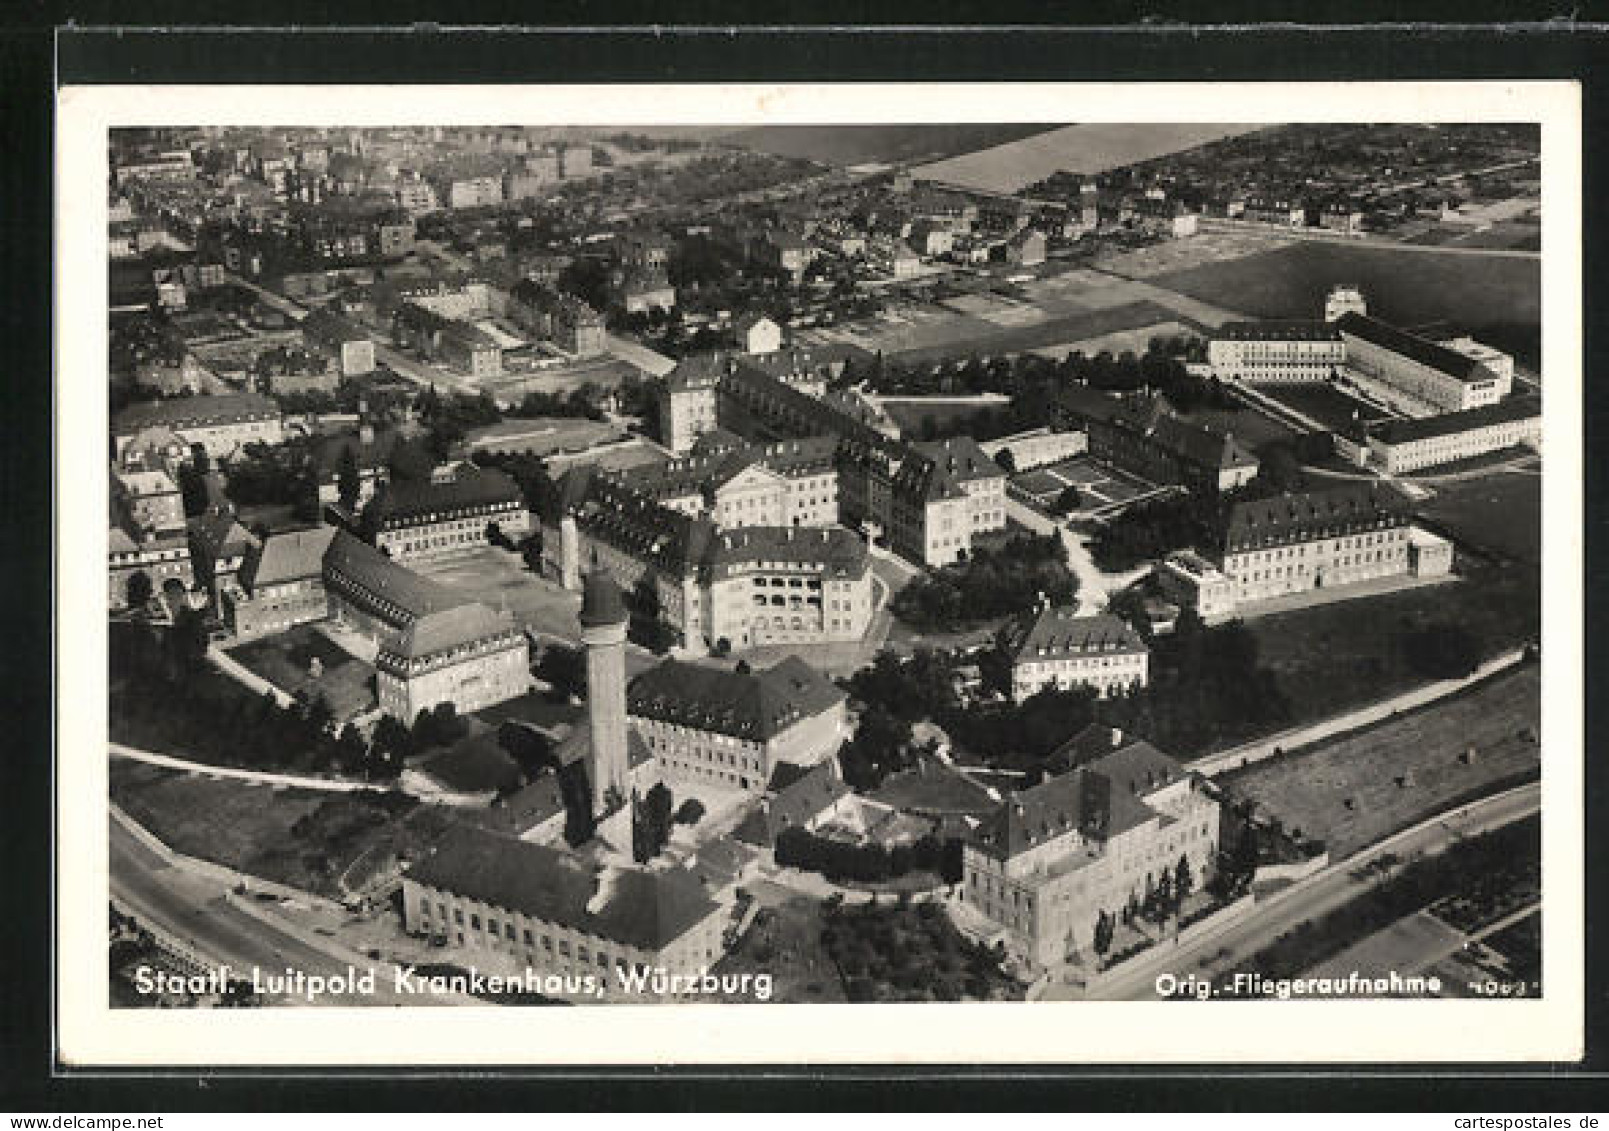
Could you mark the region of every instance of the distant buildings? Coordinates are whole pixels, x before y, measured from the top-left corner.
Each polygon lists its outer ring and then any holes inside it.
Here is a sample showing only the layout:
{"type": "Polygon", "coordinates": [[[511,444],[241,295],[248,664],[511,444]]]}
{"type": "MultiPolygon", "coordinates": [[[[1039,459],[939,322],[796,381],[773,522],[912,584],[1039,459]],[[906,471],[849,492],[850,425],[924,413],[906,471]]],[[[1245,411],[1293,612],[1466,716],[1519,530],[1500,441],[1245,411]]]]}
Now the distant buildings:
{"type": "Polygon", "coordinates": [[[1416,416],[1458,411],[1494,404],[1508,395],[1512,382],[1512,368],[1506,377],[1483,360],[1394,327],[1366,314],[1346,313],[1335,324],[1346,345],[1348,367],[1385,386],[1388,392],[1397,396],[1416,416]]]}
{"type": "Polygon", "coordinates": [[[761,313],[750,313],[739,319],[734,328],[737,347],[742,352],[752,354],[770,354],[782,348],[782,328],[776,321],[761,313]]]}
{"type": "Polygon", "coordinates": [[[1539,397],[1516,397],[1498,403],[1420,419],[1394,419],[1371,427],[1362,441],[1362,452],[1369,463],[1387,474],[1397,474],[1441,465],[1524,444],[1538,445],[1541,432],[1541,405],[1539,397]]]}
{"type": "Polygon", "coordinates": [[[565,351],[579,357],[591,357],[605,353],[607,338],[604,318],[582,301],[529,279],[522,279],[510,289],[506,311],[513,322],[540,340],[549,340],[565,351]]]}
{"type": "Polygon", "coordinates": [[[1329,322],[1297,321],[1226,322],[1209,338],[1207,358],[1215,376],[1223,381],[1242,381],[1248,384],[1297,384],[1329,381],[1346,361],[1346,347],[1339,329],[1329,322]]]}
{"type": "Polygon", "coordinates": [[[367,332],[343,316],[328,308],[319,308],[310,312],[301,324],[303,337],[309,347],[327,355],[337,362],[341,377],[355,377],[373,372],[375,368],[374,344],[367,332]]]}
{"type": "Polygon", "coordinates": [[[1118,738],[1111,752],[1021,793],[1013,793],[978,828],[964,848],[962,894],[966,906],[999,928],[1009,950],[1038,970],[1056,966],[1076,953],[1091,954],[1096,924],[1103,915],[1116,919],[1147,896],[1167,874],[1171,886],[1183,869],[1197,891],[1215,868],[1220,829],[1220,805],[1205,781],[1147,742],[1118,738]]]}
{"type": "Polygon", "coordinates": [[[1042,609],[1018,630],[1010,646],[1013,701],[1023,702],[1047,687],[1065,689],[1092,687],[1101,697],[1145,687],[1149,676],[1149,648],[1123,620],[1108,614],[1079,616],[1071,608],[1050,606],[1042,609]]]}

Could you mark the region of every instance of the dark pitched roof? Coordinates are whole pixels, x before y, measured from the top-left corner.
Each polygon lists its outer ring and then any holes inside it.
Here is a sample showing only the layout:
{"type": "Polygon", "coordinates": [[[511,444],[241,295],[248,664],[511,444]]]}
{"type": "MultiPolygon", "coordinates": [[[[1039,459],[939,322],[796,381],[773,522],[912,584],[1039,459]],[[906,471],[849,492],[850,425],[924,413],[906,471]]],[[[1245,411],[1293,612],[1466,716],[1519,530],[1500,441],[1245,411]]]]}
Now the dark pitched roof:
{"type": "Polygon", "coordinates": [[[1211,469],[1256,466],[1259,462],[1230,435],[1209,426],[1190,422],[1174,415],[1158,397],[1149,403],[1126,406],[1110,416],[1109,421],[1114,427],[1142,435],[1180,459],[1197,466],[1211,469]]]}
{"type": "Polygon", "coordinates": [[[189,396],[131,404],[118,413],[111,425],[115,435],[129,435],[151,426],[161,426],[175,429],[198,426],[210,426],[256,420],[281,418],[280,408],[273,400],[257,394],[237,393],[236,394],[189,396]]]}
{"type": "Polygon", "coordinates": [[[819,814],[852,792],[838,775],[835,760],[829,759],[819,764],[771,798],[765,811],[767,833],[772,843],[783,830],[789,827],[802,827],[819,814]]]}
{"type": "Polygon", "coordinates": [[[821,566],[834,576],[858,577],[868,568],[869,558],[866,544],[859,536],[842,527],[765,527],[755,526],[715,532],[708,543],[703,563],[719,577],[759,562],[783,562],[821,566]]]}
{"type": "Polygon", "coordinates": [[[394,480],[378,490],[369,505],[369,511],[379,524],[404,523],[439,512],[511,504],[523,504],[523,495],[518,486],[508,475],[497,469],[465,465],[459,468],[452,479],[440,482],[394,480]]]}
{"type": "Polygon", "coordinates": [[[1465,383],[1492,380],[1497,376],[1481,362],[1433,341],[1400,329],[1371,316],[1350,311],[1336,321],[1338,329],[1442,372],[1465,383]]]}
{"type": "Polygon", "coordinates": [[[942,440],[916,443],[914,447],[959,483],[982,479],[1004,479],[1007,473],[984,452],[971,436],[959,436],[942,440]]]}
{"type": "Polygon", "coordinates": [[[1512,398],[1490,405],[1428,417],[1393,419],[1372,427],[1370,431],[1373,438],[1388,444],[1399,444],[1455,434],[1483,427],[1537,418],[1541,413],[1541,398],[1528,396],[1512,398]]]}
{"type": "Polygon", "coordinates": [[[1389,488],[1370,483],[1355,483],[1312,492],[1288,494],[1232,504],[1224,530],[1224,547],[1231,550],[1253,545],[1305,540],[1343,529],[1357,529],[1400,521],[1406,510],[1406,499],[1389,488]]]}
{"type": "Polygon", "coordinates": [[[335,527],[323,526],[312,529],[273,534],[251,550],[241,571],[241,581],[249,591],[260,586],[276,584],[318,576],[322,574],[324,556],[337,532],[335,527]]]}
{"type": "Polygon", "coordinates": [[[337,570],[371,593],[398,606],[409,620],[465,604],[465,597],[400,565],[375,548],[345,531],[340,531],[331,541],[324,558],[325,571],[337,570]]]}
{"type": "Polygon", "coordinates": [[[814,717],[843,701],[847,694],[797,657],[789,656],[768,669],[748,673],[668,659],[635,677],[628,688],[628,709],[630,714],[754,741],[767,741],[803,719],[814,717]]]}
{"type": "Polygon", "coordinates": [[[1111,614],[1077,615],[1073,609],[1052,606],[1041,610],[1025,630],[1020,632],[1013,649],[1013,660],[1021,661],[1044,657],[1054,657],[1100,653],[1109,654],[1145,653],[1149,651],[1144,642],[1126,622],[1111,614]]]}
{"type": "Polygon", "coordinates": [[[482,603],[466,601],[451,608],[426,613],[414,619],[392,638],[384,642],[380,649],[380,658],[423,659],[499,637],[517,638],[519,634],[518,626],[510,614],[494,610],[482,603]]]}
{"type": "Polygon", "coordinates": [[[1258,321],[1226,322],[1211,336],[1216,340],[1257,341],[1339,341],[1341,337],[1340,331],[1334,324],[1313,320],[1266,320],[1258,321]]]}
{"type": "Polygon", "coordinates": [[[994,857],[1007,859],[1056,838],[1075,831],[1089,840],[1100,842],[1157,818],[1158,814],[1126,789],[1116,788],[1111,778],[1090,768],[1080,768],[1008,797],[991,816],[981,822],[974,835],[977,846],[994,857]]]}
{"type": "Polygon", "coordinates": [[[460,824],[444,835],[434,852],[411,868],[406,877],[418,883],[628,946],[657,952],[719,910],[692,873],[679,869],[651,872],[634,869],[597,873],[563,851],[460,824]]]}
{"type": "Polygon", "coordinates": [[[496,792],[518,785],[521,776],[518,764],[488,733],[469,737],[447,748],[431,754],[420,762],[417,768],[454,792],[467,793],[496,792]]]}

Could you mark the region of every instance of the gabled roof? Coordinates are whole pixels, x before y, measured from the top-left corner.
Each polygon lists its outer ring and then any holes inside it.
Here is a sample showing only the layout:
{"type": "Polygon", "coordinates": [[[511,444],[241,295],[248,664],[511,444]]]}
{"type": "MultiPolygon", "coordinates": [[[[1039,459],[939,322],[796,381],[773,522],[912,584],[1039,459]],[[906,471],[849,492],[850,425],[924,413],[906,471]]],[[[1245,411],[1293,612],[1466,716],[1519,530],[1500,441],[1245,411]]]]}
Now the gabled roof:
{"type": "Polygon", "coordinates": [[[635,677],[628,690],[628,712],[633,715],[753,741],[768,741],[800,721],[815,717],[846,699],[846,693],[796,657],[788,657],[767,670],[747,673],[669,659],[635,677]]]}
{"type": "Polygon", "coordinates": [[[338,531],[329,525],[312,529],[273,534],[249,552],[240,576],[243,585],[250,591],[260,586],[284,583],[322,575],[324,556],[338,531]]]}
{"type": "Polygon", "coordinates": [[[705,892],[696,877],[682,869],[654,872],[634,869],[597,873],[566,852],[461,824],[448,831],[431,855],[413,865],[406,877],[414,882],[625,945],[652,951],[661,950],[720,910],[705,892]]]}
{"type": "Polygon", "coordinates": [[[1013,647],[1013,657],[1018,663],[1046,658],[1100,654],[1123,655],[1149,652],[1145,643],[1127,623],[1112,614],[1077,615],[1072,608],[1051,606],[1041,610],[1013,647]]]}
{"type": "Polygon", "coordinates": [[[1471,383],[1496,379],[1496,374],[1476,359],[1425,338],[1400,329],[1371,316],[1349,311],[1336,321],[1337,329],[1434,369],[1465,383],[1471,383]]]}
{"type": "Polygon", "coordinates": [[[1354,483],[1312,492],[1287,494],[1248,502],[1237,502],[1231,507],[1225,527],[1224,542],[1227,549],[1269,542],[1292,541],[1324,536],[1323,532],[1397,522],[1406,511],[1406,500],[1393,490],[1370,483],[1354,483]]]}
{"type": "Polygon", "coordinates": [[[1335,324],[1315,320],[1264,320],[1225,322],[1211,335],[1214,340],[1249,341],[1341,341],[1341,334],[1335,324]]]}
{"type": "Polygon", "coordinates": [[[974,832],[974,843],[989,855],[1005,860],[1055,839],[1074,833],[1096,844],[1158,818],[1158,814],[1127,789],[1116,786],[1110,777],[1092,768],[1083,767],[1050,779],[1024,792],[1011,794],[974,832]]]}
{"type": "Polygon", "coordinates": [[[1401,444],[1442,436],[1452,435],[1478,428],[1539,418],[1541,414],[1541,398],[1521,395],[1490,405],[1423,418],[1403,418],[1390,420],[1369,429],[1372,437],[1386,444],[1401,444]]]}
{"type": "Polygon", "coordinates": [[[336,534],[325,553],[324,561],[326,573],[332,570],[338,571],[372,594],[400,608],[405,619],[414,619],[464,604],[463,596],[400,565],[372,546],[343,530],[336,534]]]}
{"type": "Polygon", "coordinates": [[[765,811],[766,828],[771,844],[785,828],[804,826],[824,811],[852,792],[838,775],[835,760],[829,759],[819,764],[771,798],[765,811]]]}
{"type": "Polygon", "coordinates": [[[459,468],[452,479],[440,482],[394,480],[378,490],[369,505],[369,512],[379,524],[406,523],[440,512],[510,504],[523,504],[523,494],[513,479],[500,470],[467,464],[459,468]]]}
{"type": "Polygon", "coordinates": [[[442,610],[427,613],[415,619],[381,648],[381,656],[392,655],[406,659],[421,659],[441,654],[495,637],[517,633],[519,627],[509,613],[496,611],[477,601],[442,610]]]}
{"type": "Polygon", "coordinates": [[[259,544],[259,540],[240,524],[232,508],[222,507],[212,507],[205,513],[190,520],[191,529],[203,547],[215,557],[229,557],[245,553],[259,544]]]}
{"type": "Polygon", "coordinates": [[[112,423],[112,430],[115,435],[130,435],[148,427],[159,426],[181,430],[187,427],[204,427],[258,420],[279,419],[281,415],[278,405],[267,397],[249,393],[189,396],[131,404],[117,414],[112,423]]]}
{"type": "Polygon", "coordinates": [[[964,483],[977,480],[1006,478],[1006,472],[984,452],[971,436],[959,436],[941,440],[914,444],[915,449],[930,459],[956,481],[964,483]]]}

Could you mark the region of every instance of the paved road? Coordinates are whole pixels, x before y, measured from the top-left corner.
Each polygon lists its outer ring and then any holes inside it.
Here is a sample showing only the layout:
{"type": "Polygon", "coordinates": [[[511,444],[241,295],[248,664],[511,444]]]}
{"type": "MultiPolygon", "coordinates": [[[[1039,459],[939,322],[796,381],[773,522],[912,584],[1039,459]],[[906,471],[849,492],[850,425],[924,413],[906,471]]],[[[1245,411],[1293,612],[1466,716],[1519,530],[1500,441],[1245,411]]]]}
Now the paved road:
{"type": "MultiPolygon", "coordinates": [[[[227,965],[238,975],[247,975],[256,966],[266,974],[282,973],[287,966],[314,975],[329,977],[347,974],[346,962],[230,904],[226,885],[165,861],[133,837],[115,818],[109,818],[110,887],[113,894],[143,923],[188,943],[193,949],[227,965]]],[[[397,995],[390,986],[389,968],[384,968],[377,979],[376,995],[322,999],[319,1004],[342,1005],[403,1005],[434,1004],[427,996],[397,995]]]]}
{"type": "Polygon", "coordinates": [[[232,768],[192,761],[111,742],[107,745],[112,756],[183,771],[207,775],[211,777],[241,780],[256,784],[335,792],[347,792],[370,789],[383,789],[384,787],[361,781],[312,777],[232,768]]]}
{"type": "Polygon", "coordinates": [[[1097,567],[1089,551],[1086,538],[1008,495],[1006,501],[1007,512],[1010,518],[1039,534],[1057,533],[1068,555],[1069,567],[1078,581],[1077,610],[1080,615],[1090,615],[1105,609],[1112,593],[1128,587],[1151,570],[1149,564],[1121,574],[1107,574],[1097,567]]]}
{"type": "MultiPolygon", "coordinates": [[[[1414,826],[1279,892],[1244,917],[1221,930],[1178,948],[1159,943],[1151,958],[1143,959],[1089,996],[1092,1000],[1147,1000],[1154,999],[1157,974],[1218,976],[1301,922],[1311,920],[1340,907],[1380,882],[1382,877],[1354,878],[1353,872],[1390,852],[1404,860],[1439,853],[1462,839],[1496,829],[1540,811],[1540,786],[1534,783],[1495,796],[1414,826]]],[[[1075,987],[1052,985],[1044,995],[1048,999],[1083,997],[1075,987]]]]}

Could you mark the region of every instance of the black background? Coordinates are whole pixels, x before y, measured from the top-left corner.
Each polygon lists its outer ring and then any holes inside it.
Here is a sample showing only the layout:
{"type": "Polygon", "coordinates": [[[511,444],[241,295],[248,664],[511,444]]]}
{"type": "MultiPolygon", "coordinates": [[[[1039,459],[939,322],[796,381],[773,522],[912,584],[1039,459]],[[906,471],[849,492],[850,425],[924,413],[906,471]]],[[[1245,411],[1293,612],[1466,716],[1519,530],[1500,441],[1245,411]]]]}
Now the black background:
{"type": "MultiPolygon", "coordinates": [[[[608,24],[674,24],[654,31],[584,31],[605,18],[591,3],[543,5],[541,15],[574,30],[249,31],[197,28],[196,21],[329,23],[330,6],[305,4],[219,15],[216,5],[147,3],[136,14],[144,30],[91,30],[135,17],[124,5],[15,4],[0,40],[0,260],[6,288],[0,306],[0,517],[7,631],[0,652],[0,798],[0,853],[7,875],[0,933],[7,955],[0,982],[0,1111],[152,1111],[198,1109],[600,1109],[650,1106],[659,1110],[776,1107],[969,1110],[978,1108],[1556,1111],[1564,1115],[1604,1109],[1603,831],[1605,782],[1595,690],[1601,660],[1603,499],[1606,404],[1595,378],[1608,372],[1609,337],[1595,320],[1604,280],[1604,160],[1595,147],[1609,114],[1609,36],[1586,20],[1590,6],[1528,6],[1532,23],[1470,27],[1466,21],[1513,17],[1524,5],[1330,3],[1233,7],[1113,4],[1081,7],[1084,23],[1144,23],[1122,28],[937,29],[978,20],[977,5],[934,1],[911,13],[854,5],[829,17],[904,26],[898,30],[734,30],[724,24],[765,20],[761,5],[613,6],[608,24]],[[756,81],[1254,81],[1421,78],[1579,78],[1584,84],[1586,551],[1588,929],[1586,959],[1589,1058],[1581,1065],[1222,1068],[879,1068],[596,1071],[588,1074],[502,1071],[394,1074],[232,1072],[152,1074],[74,1073],[55,1065],[51,1010],[51,875],[52,845],[51,494],[51,158],[54,82],[449,83],[756,81]],[[1205,20],[1293,18],[1332,26],[1210,27],[1205,20]],[[1465,26],[1338,26],[1357,21],[1466,20],[1465,26]]],[[[531,19],[533,5],[456,5],[451,18],[487,27],[531,19]]],[[[399,3],[338,7],[342,21],[395,25],[430,18],[399,3]]],[[[988,4],[989,18],[1044,22],[1046,5],[988,4]]],[[[98,709],[100,705],[57,703],[56,710],[98,709]]],[[[774,12],[777,21],[798,24],[800,13],[774,12]]],[[[1550,561],[1554,575],[1578,564],[1550,561]]]]}

